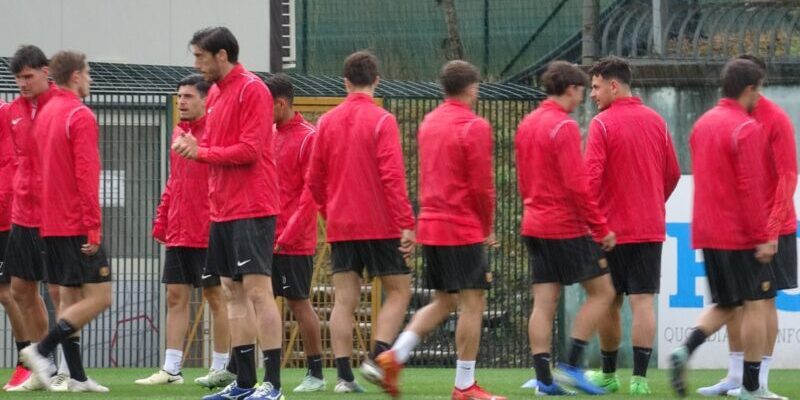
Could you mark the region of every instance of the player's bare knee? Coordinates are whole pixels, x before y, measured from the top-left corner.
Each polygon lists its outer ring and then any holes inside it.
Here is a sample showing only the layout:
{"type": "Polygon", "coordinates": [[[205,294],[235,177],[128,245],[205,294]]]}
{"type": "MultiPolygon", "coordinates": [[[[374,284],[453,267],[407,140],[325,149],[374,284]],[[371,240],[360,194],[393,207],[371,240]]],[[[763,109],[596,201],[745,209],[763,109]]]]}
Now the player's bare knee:
{"type": "Polygon", "coordinates": [[[14,299],[11,292],[9,285],[0,285],[0,304],[6,309],[14,304],[14,299]]]}
{"type": "Polygon", "coordinates": [[[167,285],[167,289],[166,298],[167,308],[175,310],[178,309],[188,307],[189,301],[189,297],[187,293],[176,285],[167,285]]]}

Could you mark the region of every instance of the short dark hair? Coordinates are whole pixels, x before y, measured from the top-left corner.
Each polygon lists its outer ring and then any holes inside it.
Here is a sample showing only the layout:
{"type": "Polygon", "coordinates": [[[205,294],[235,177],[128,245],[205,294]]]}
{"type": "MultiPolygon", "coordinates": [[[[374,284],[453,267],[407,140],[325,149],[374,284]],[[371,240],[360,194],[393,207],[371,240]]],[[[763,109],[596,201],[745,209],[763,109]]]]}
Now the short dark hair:
{"type": "Polygon", "coordinates": [[[205,80],[201,74],[191,74],[181,79],[177,85],[177,89],[183,86],[194,86],[197,90],[201,97],[205,98],[212,84],[205,80]]]}
{"type": "Polygon", "coordinates": [[[607,80],[613,79],[630,86],[632,80],[632,73],[630,65],[627,61],[622,58],[614,56],[609,56],[599,60],[593,64],[589,71],[589,76],[599,76],[607,80]]]}
{"type": "Polygon", "coordinates": [[[216,55],[220,50],[225,50],[228,57],[228,61],[234,64],[238,62],[239,46],[236,38],[230,30],[226,27],[208,27],[195,32],[189,44],[216,55]]]}
{"type": "Polygon", "coordinates": [[[736,58],[731,60],[723,67],[721,80],[722,92],[724,97],[736,99],[740,97],[742,93],[749,86],[759,86],[763,80],[765,75],[764,70],[757,64],[747,59],[736,58]]]}
{"type": "Polygon", "coordinates": [[[766,71],[767,67],[766,62],[760,57],[750,54],[742,54],[737,57],[737,58],[751,61],[757,65],[762,69],[766,71]]]}
{"type": "Polygon", "coordinates": [[[353,85],[361,87],[365,86],[369,86],[375,83],[379,75],[378,68],[378,60],[375,55],[368,51],[362,50],[349,55],[346,59],[344,65],[344,77],[348,79],[353,85]]]}
{"type": "Polygon", "coordinates": [[[455,60],[445,63],[440,72],[440,80],[444,93],[448,96],[453,96],[461,94],[466,88],[473,84],[480,82],[480,74],[477,68],[473,65],[465,61],[459,60],[455,60]]]}
{"type": "Polygon", "coordinates": [[[39,69],[48,66],[48,60],[45,54],[39,47],[32,45],[21,45],[10,60],[9,67],[10,71],[15,75],[20,73],[25,68],[39,69]]]}
{"type": "Polygon", "coordinates": [[[288,100],[290,104],[293,102],[294,96],[294,89],[291,78],[287,75],[282,73],[275,73],[266,80],[266,84],[268,87],[273,98],[284,98],[288,100]]]}
{"type": "Polygon", "coordinates": [[[557,60],[549,63],[545,71],[541,77],[541,83],[545,91],[549,95],[558,96],[564,94],[568,87],[573,86],[581,86],[586,87],[588,84],[588,76],[583,70],[571,63],[564,61],[557,60]]]}
{"type": "Polygon", "coordinates": [[[82,71],[88,67],[85,53],[74,51],[58,51],[52,58],[50,65],[50,74],[55,82],[57,84],[63,86],[68,84],[74,72],[78,72],[82,71]]]}

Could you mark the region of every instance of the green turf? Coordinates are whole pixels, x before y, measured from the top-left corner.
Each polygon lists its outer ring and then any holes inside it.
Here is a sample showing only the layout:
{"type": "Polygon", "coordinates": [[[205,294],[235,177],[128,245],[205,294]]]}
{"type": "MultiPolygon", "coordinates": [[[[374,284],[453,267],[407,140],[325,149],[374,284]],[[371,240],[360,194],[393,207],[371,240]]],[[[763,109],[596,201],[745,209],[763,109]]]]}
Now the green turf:
{"type": "MultiPolygon", "coordinates": [[[[89,371],[89,375],[112,390],[109,394],[52,393],[39,392],[27,393],[10,393],[0,392],[0,399],[106,398],[121,399],[198,399],[209,392],[197,387],[192,383],[193,379],[205,373],[205,370],[196,369],[184,370],[186,384],[171,386],[144,387],[133,384],[134,379],[145,377],[155,371],[151,369],[97,369],[89,371]]],[[[453,369],[408,369],[403,372],[402,390],[404,399],[448,399],[452,388],[454,373],[453,369]]],[[[533,391],[520,389],[520,385],[532,376],[532,371],[523,369],[478,369],[477,377],[482,386],[497,394],[506,396],[510,399],[533,398],[533,391]]],[[[359,400],[388,399],[375,387],[363,382],[369,393],[361,395],[339,395],[332,392],[335,378],[335,370],[326,370],[325,374],[329,379],[327,391],[320,393],[296,394],[290,390],[299,383],[304,371],[297,369],[287,369],[282,372],[283,383],[287,400],[320,399],[355,399],[359,400]]],[[[800,386],[797,382],[798,370],[777,370],[770,373],[770,390],[792,398],[800,398],[800,386]]],[[[650,384],[654,393],[649,399],[665,399],[674,397],[668,385],[666,371],[652,370],[650,374],[650,384]]],[[[690,382],[693,389],[701,385],[714,383],[723,375],[722,371],[704,371],[691,371],[690,382]]],[[[618,399],[631,398],[627,393],[630,370],[621,371],[622,384],[621,393],[605,397],[618,399]]],[[[11,370],[0,370],[0,381],[6,382],[10,375],[11,370]]],[[[688,398],[703,398],[694,394],[688,398]]]]}

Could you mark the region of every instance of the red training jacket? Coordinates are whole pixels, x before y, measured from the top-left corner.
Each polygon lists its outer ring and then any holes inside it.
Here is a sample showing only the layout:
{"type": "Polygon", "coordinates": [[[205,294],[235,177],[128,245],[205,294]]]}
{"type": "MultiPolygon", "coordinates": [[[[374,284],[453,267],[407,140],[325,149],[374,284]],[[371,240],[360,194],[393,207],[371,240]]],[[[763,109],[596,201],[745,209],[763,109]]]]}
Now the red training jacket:
{"type": "Polygon", "coordinates": [[[294,118],[282,124],[276,126],[274,144],[275,157],[281,182],[281,213],[277,220],[276,231],[277,243],[279,250],[275,254],[292,255],[313,255],[315,251],[317,242],[317,207],[305,182],[305,176],[308,168],[316,132],[316,128],[305,120],[300,113],[296,112],[294,118]]]}
{"type": "Polygon", "coordinates": [[[209,164],[209,182],[210,216],[211,221],[217,222],[273,216],[279,214],[279,192],[276,167],[272,149],[273,99],[266,86],[260,78],[248,71],[239,63],[230,72],[210,89],[206,103],[206,134],[199,148],[197,160],[209,164]]]}
{"type": "MultiPolygon", "coordinates": [[[[209,232],[209,201],[208,190],[209,180],[208,165],[186,159],[171,150],[170,155],[170,174],[153,222],[153,237],[170,247],[206,248],[208,244],[209,232]]],[[[201,141],[205,135],[205,116],[195,121],[180,121],[173,132],[173,141],[182,135],[190,133],[201,141]]]]}
{"type": "Polygon", "coordinates": [[[74,93],[62,88],[55,88],[48,105],[41,110],[34,124],[32,133],[36,140],[40,156],[42,199],[43,208],[40,231],[41,237],[87,235],[89,243],[99,244],[101,235],[101,211],[99,201],[100,160],[99,155],[99,131],[97,121],[94,114],[74,93]]]}
{"type": "Polygon", "coordinates": [[[793,199],[797,183],[797,168],[796,151],[793,125],[789,117],[779,106],[762,95],[751,113],[752,117],[762,126],[763,132],[767,135],[773,159],[773,167],[768,171],[767,180],[767,191],[773,194],[770,203],[771,207],[769,215],[768,230],[770,236],[775,236],[796,233],[797,223],[793,199]]]}
{"type": "Polygon", "coordinates": [[[55,85],[50,84],[50,89],[38,96],[35,103],[21,96],[11,103],[6,117],[11,134],[16,158],[16,168],[13,185],[14,190],[11,220],[13,224],[31,228],[39,227],[41,223],[41,205],[40,194],[41,178],[40,173],[37,169],[38,165],[38,158],[36,144],[31,133],[33,123],[37,115],[37,111],[42,110],[44,106],[52,96],[55,85]]]}
{"type": "Polygon", "coordinates": [[[590,232],[595,240],[599,242],[609,233],[606,218],[601,214],[596,200],[590,195],[588,178],[581,154],[581,137],[578,124],[557,102],[547,99],[539,107],[523,119],[517,130],[515,141],[518,181],[524,209],[521,231],[522,235],[548,239],[566,239],[584,236],[590,232]]]}
{"type": "Polygon", "coordinates": [[[10,105],[0,100],[0,232],[9,231],[11,226],[11,212],[13,193],[13,180],[15,171],[15,167],[13,145],[8,126],[8,122],[6,116],[10,105]]]}
{"type": "Polygon", "coordinates": [[[318,122],[318,130],[307,180],[313,197],[327,221],[327,242],[400,238],[402,229],[414,230],[414,218],[407,193],[404,167],[397,122],[392,114],[376,105],[370,96],[360,93],[354,93],[347,96],[344,102],[323,115],[318,122]]]}
{"type": "Polygon", "coordinates": [[[419,188],[420,211],[417,232],[417,241],[424,245],[450,246],[482,243],[493,232],[496,200],[492,166],[493,140],[491,125],[472,111],[470,106],[453,99],[446,99],[441,105],[426,115],[419,128],[418,142],[420,177],[419,188]]]}
{"type": "Polygon", "coordinates": [[[643,104],[638,97],[619,98],[594,118],[590,124],[585,159],[589,180],[590,193],[597,199],[601,212],[607,217],[609,229],[616,233],[618,244],[652,242],[663,242],[665,238],[665,204],[680,179],[680,169],[666,122],[653,110],[643,104]]]}
{"type": "Polygon", "coordinates": [[[724,98],[713,108],[701,116],[696,122],[690,137],[690,146],[693,166],[694,184],[694,197],[692,231],[692,244],[695,249],[749,250],[778,236],[770,236],[767,230],[768,211],[772,194],[766,190],[769,171],[772,167],[767,136],[763,134],[759,125],[735,99],[724,98]]]}

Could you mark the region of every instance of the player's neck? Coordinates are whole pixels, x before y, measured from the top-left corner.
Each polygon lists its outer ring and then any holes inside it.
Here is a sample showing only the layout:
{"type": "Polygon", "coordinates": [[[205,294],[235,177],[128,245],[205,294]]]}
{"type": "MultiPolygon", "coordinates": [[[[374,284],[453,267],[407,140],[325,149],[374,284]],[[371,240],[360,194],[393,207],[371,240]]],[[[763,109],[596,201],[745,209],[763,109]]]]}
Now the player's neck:
{"type": "Polygon", "coordinates": [[[567,96],[564,95],[560,96],[550,96],[549,99],[563,108],[567,113],[571,113],[574,110],[575,106],[572,100],[567,96]]]}
{"type": "Polygon", "coordinates": [[[59,89],[60,88],[63,90],[73,93],[75,96],[80,97],[80,94],[78,88],[70,85],[66,85],[66,86],[59,85],[59,89]]]}

